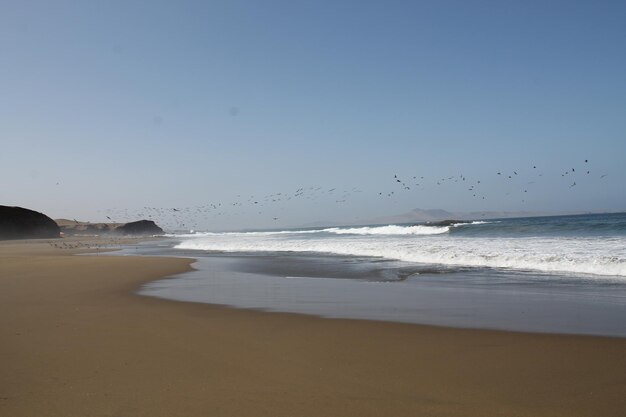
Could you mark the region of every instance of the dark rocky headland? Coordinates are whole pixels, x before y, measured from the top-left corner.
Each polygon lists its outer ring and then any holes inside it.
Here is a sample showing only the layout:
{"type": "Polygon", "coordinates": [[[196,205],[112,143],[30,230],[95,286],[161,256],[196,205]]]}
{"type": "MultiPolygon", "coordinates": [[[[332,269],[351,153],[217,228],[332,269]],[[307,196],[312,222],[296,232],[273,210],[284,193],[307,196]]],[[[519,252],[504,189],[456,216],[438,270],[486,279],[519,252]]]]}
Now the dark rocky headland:
{"type": "Polygon", "coordinates": [[[59,238],[61,230],[54,220],[42,213],[20,207],[13,207],[0,205],[0,240],[43,238],[59,238]]]}
{"type": "Polygon", "coordinates": [[[153,221],[149,220],[139,220],[141,221],[130,222],[122,225],[114,229],[114,232],[118,234],[138,236],[153,235],[163,235],[164,231],[153,221]]]}

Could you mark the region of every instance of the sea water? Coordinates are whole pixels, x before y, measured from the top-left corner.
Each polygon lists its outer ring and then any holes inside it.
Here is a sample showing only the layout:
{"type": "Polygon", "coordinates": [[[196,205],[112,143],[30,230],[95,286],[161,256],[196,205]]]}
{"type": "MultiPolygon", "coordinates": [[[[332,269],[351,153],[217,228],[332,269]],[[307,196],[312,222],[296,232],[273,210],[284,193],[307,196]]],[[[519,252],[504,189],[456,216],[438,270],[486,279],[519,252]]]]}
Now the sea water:
{"type": "Polygon", "coordinates": [[[214,233],[210,232],[171,236],[170,253],[198,258],[197,272],[149,284],[142,290],[143,294],[189,301],[223,304],[239,307],[304,313],[330,317],[357,318],[455,326],[517,330],[626,336],[626,213],[505,219],[481,219],[466,223],[371,225],[339,227],[214,233]]]}
{"type": "Polygon", "coordinates": [[[242,252],[288,252],[325,253],[356,256],[370,256],[422,264],[507,269],[513,271],[533,271],[564,274],[571,277],[580,275],[587,279],[595,277],[609,279],[626,280],[626,213],[614,214],[598,214],[578,216],[562,216],[475,221],[444,226],[432,225],[386,225],[289,230],[222,233],[199,233],[185,236],[175,248],[209,251],[242,252]]]}

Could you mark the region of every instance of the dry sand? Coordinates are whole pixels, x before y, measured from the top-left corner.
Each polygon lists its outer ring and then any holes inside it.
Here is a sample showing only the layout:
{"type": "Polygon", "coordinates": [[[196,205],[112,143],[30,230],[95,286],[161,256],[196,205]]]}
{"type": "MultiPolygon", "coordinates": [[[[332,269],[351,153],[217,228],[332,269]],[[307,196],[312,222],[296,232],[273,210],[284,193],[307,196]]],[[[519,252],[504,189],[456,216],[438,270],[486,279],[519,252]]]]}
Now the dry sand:
{"type": "Polygon", "coordinates": [[[626,339],[534,334],[441,328],[415,325],[348,320],[333,320],[290,314],[265,313],[198,304],[183,303],[136,296],[131,292],[145,281],[187,270],[191,261],[183,259],[95,256],[70,256],[86,248],[64,239],[65,248],[55,248],[45,241],[0,242],[0,417],[84,416],[240,416],[340,416],[626,416],[626,339]]]}

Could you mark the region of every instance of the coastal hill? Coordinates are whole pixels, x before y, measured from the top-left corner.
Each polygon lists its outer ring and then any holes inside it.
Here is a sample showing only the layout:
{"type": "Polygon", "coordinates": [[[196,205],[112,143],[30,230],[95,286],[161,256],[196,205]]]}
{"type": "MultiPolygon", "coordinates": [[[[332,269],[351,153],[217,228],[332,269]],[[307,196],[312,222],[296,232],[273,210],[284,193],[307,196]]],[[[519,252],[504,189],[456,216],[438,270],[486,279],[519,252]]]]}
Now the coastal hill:
{"type": "Polygon", "coordinates": [[[409,223],[442,221],[450,219],[469,220],[485,219],[506,218],[531,217],[550,215],[550,213],[544,213],[525,211],[518,211],[514,212],[504,211],[457,212],[452,212],[441,209],[423,209],[417,208],[410,211],[400,214],[376,218],[368,220],[367,223],[372,224],[409,223]]]}
{"type": "Polygon", "coordinates": [[[126,223],[98,223],[84,222],[76,220],[62,219],[55,219],[64,235],[68,236],[73,235],[81,235],[86,236],[116,234],[140,236],[145,236],[160,235],[164,234],[163,229],[150,220],[142,220],[126,223]]]}
{"type": "Polygon", "coordinates": [[[55,219],[55,221],[61,229],[64,235],[98,235],[110,233],[116,228],[122,225],[124,223],[94,223],[75,220],[63,219],[55,219]]]}
{"type": "Polygon", "coordinates": [[[138,221],[127,223],[118,227],[114,231],[115,233],[127,235],[163,235],[164,231],[153,221],[149,220],[142,220],[138,221]]]}
{"type": "Polygon", "coordinates": [[[26,208],[6,206],[0,205],[0,240],[42,238],[56,238],[60,237],[60,228],[53,220],[44,214],[26,208]]]}
{"type": "Polygon", "coordinates": [[[468,221],[471,220],[533,217],[563,215],[584,214],[580,212],[549,212],[527,211],[484,211],[462,212],[452,212],[442,209],[426,209],[416,208],[407,212],[394,215],[348,221],[321,221],[305,224],[300,227],[324,227],[358,225],[378,225],[395,224],[418,223],[439,222],[452,219],[468,221]]]}

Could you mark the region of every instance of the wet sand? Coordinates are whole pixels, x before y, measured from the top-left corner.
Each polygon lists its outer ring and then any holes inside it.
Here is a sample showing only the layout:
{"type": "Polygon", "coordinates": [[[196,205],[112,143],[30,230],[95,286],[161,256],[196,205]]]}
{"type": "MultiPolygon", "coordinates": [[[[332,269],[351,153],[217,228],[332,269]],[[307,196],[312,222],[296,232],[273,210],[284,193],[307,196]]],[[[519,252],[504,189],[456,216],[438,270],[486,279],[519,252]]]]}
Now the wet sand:
{"type": "Polygon", "coordinates": [[[144,282],[189,270],[190,259],[139,257],[71,256],[98,243],[67,239],[62,242],[73,246],[55,247],[46,241],[0,242],[0,416],[419,416],[623,416],[626,409],[626,339],[485,331],[354,320],[332,320],[293,314],[269,313],[141,297],[132,293],[144,282]]]}

